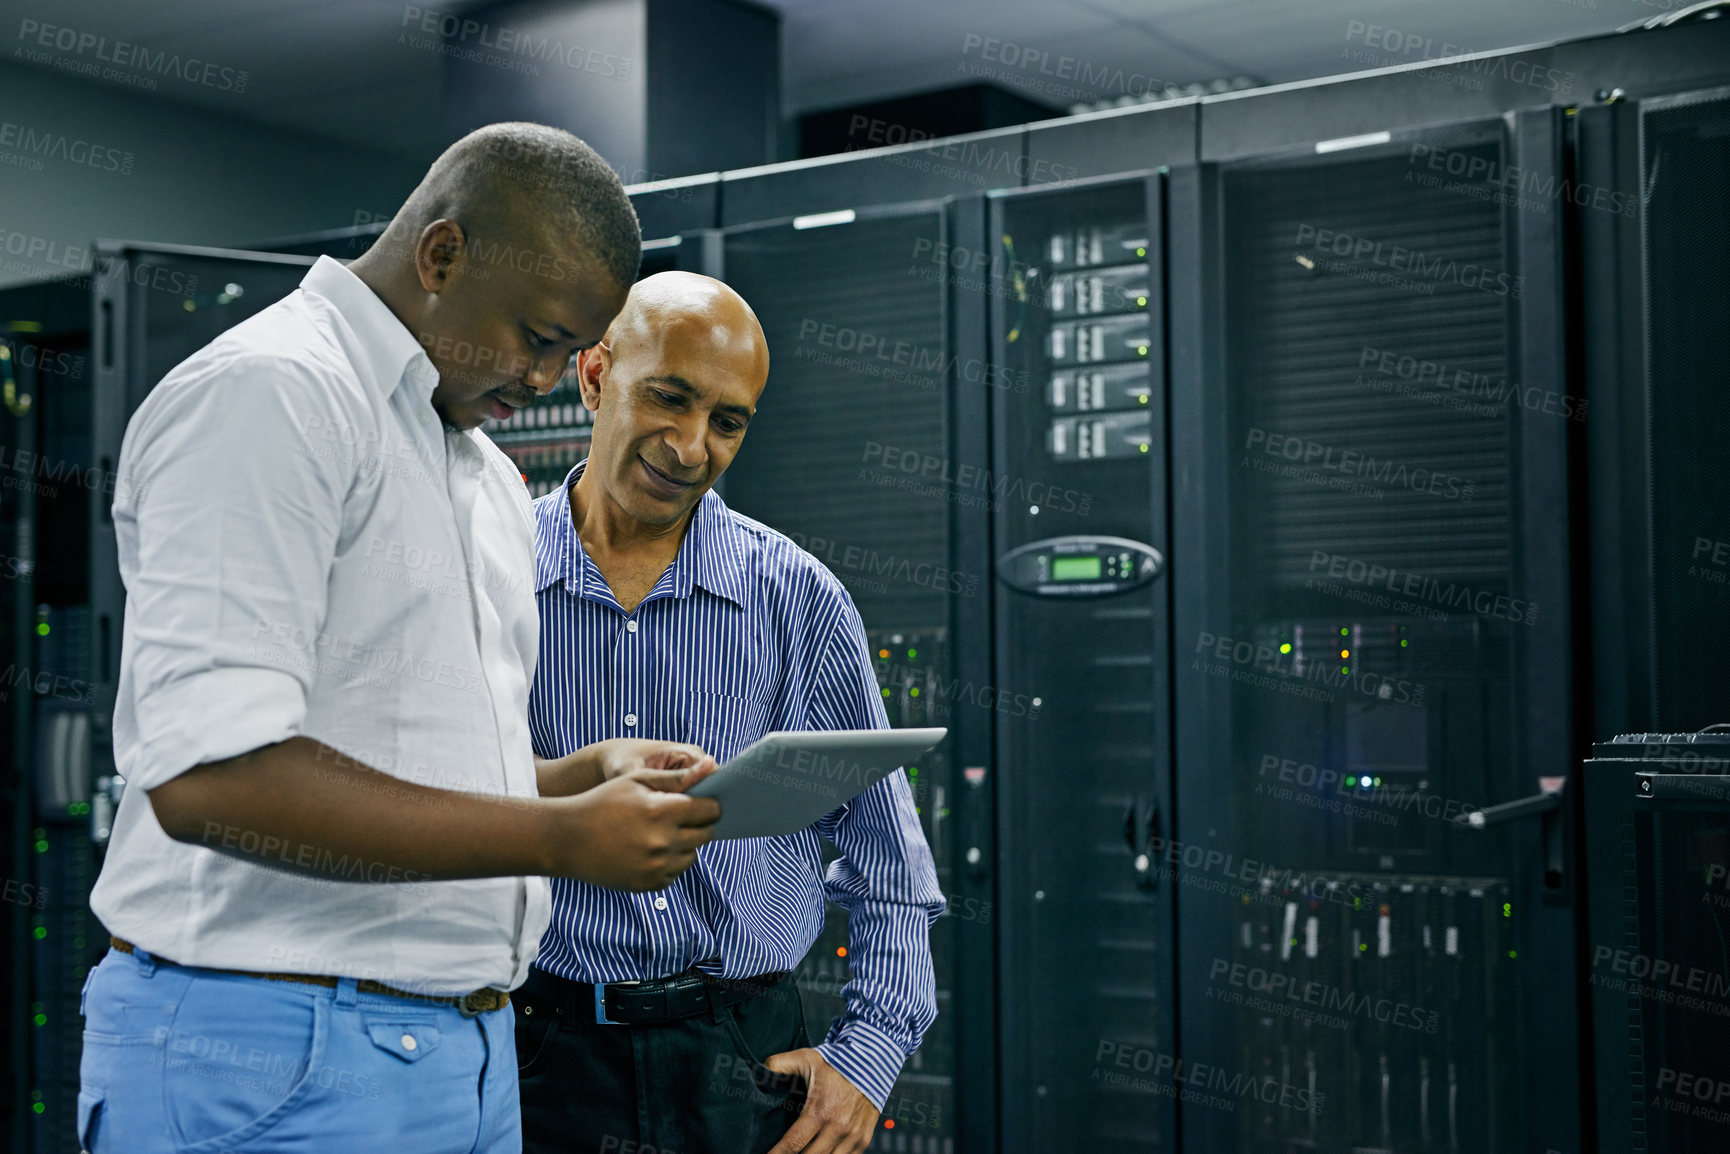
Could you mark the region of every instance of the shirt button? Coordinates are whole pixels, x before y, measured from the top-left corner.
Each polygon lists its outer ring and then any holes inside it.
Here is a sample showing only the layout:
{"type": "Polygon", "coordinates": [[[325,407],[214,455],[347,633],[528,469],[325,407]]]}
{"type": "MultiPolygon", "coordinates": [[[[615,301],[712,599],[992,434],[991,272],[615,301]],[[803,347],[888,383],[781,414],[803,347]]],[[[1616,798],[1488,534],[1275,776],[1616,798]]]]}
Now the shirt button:
{"type": "Polygon", "coordinates": [[[656,910],[665,911],[668,907],[668,900],[663,896],[654,899],[653,905],[656,910]]]}
{"type": "Polygon", "coordinates": [[[636,620],[628,620],[625,627],[628,633],[635,634],[638,630],[638,624],[636,620]]]}
{"type": "Polygon", "coordinates": [[[415,1038],[412,1034],[404,1034],[401,1039],[401,1043],[404,1049],[411,1052],[417,1049],[418,1044],[415,1038]]]}
{"type": "Polygon", "coordinates": [[[637,715],[634,713],[627,713],[624,718],[624,724],[628,727],[635,727],[637,723],[637,715]]]}

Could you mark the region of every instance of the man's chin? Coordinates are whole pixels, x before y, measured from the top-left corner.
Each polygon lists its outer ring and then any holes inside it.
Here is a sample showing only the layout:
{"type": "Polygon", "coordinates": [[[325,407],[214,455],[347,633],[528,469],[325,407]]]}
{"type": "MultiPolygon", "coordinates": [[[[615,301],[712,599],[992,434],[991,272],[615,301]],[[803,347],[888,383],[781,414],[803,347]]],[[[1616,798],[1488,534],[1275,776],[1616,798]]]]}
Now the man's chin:
{"type": "Polygon", "coordinates": [[[480,427],[490,416],[490,404],[483,398],[463,405],[434,405],[435,410],[445,426],[459,432],[464,432],[480,427]]]}

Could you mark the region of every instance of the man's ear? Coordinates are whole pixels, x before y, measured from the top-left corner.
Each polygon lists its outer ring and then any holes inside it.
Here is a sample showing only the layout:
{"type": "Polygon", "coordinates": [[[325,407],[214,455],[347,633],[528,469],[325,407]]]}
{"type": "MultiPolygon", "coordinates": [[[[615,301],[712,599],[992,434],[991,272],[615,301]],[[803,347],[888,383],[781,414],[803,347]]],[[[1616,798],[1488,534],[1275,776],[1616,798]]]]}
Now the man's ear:
{"type": "Polygon", "coordinates": [[[611,367],[611,352],[604,341],[578,353],[578,369],[577,374],[583,405],[592,412],[599,412],[603,383],[611,367]]]}
{"type": "Polygon", "coordinates": [[[424,292],[435,293],[447,287],[452,279],[461,274],[466,264],[465,235],[461,226],[453,220],[441,219],[428,224],[418,239],[414,255],[417,275],[424,292]]]}

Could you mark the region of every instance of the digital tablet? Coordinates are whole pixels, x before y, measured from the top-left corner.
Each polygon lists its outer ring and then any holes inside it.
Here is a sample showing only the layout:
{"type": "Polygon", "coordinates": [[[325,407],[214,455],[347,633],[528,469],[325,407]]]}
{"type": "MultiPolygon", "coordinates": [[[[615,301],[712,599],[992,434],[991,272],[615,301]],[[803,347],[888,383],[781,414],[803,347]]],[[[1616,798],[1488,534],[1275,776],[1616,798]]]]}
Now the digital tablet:
{"type": "Polygon", "coordinates": [[[942,742],[948,730],[941,728],[815,731],[777,731],[765,735],[687,791],[690,796],[714,797],[722,804],[723,814],[714,829],[715,838],[779,837],[797,833],[942,742]]]}

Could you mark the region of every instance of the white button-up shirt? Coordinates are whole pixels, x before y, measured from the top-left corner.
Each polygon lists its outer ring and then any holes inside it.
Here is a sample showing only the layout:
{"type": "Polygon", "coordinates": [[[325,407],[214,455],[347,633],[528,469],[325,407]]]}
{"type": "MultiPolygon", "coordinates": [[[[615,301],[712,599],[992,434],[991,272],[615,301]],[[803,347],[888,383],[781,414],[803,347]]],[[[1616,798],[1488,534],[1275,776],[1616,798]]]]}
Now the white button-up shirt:
{"type": "Polygon", "coordinates": [[[111,932],[180,965],[357,977],[434,995],[521,984],[550,915],[547,883],[539,877],[400,883],[384,864],[297,848],[317,876],[291,874],[204,848],[219,842],[246,855],[287,858],[291,852],[252,831],[206,827],[203,844],[176,843],[161,830],[145,792],[194,767],[303,734],[391,777],[454,790],[531,798],[538,792],[526,714],[538,643],[531,502],[515,465],[479,431],[448,431],[429,402],[438,375],[411,333],[363,282],[336,261],[322,257],[292,295],[233,328],[170,372],[135,412],[124,438],[113,514],[127,599],[113,737],[117,767],[128,783],[90,907],[111,932]]]}

